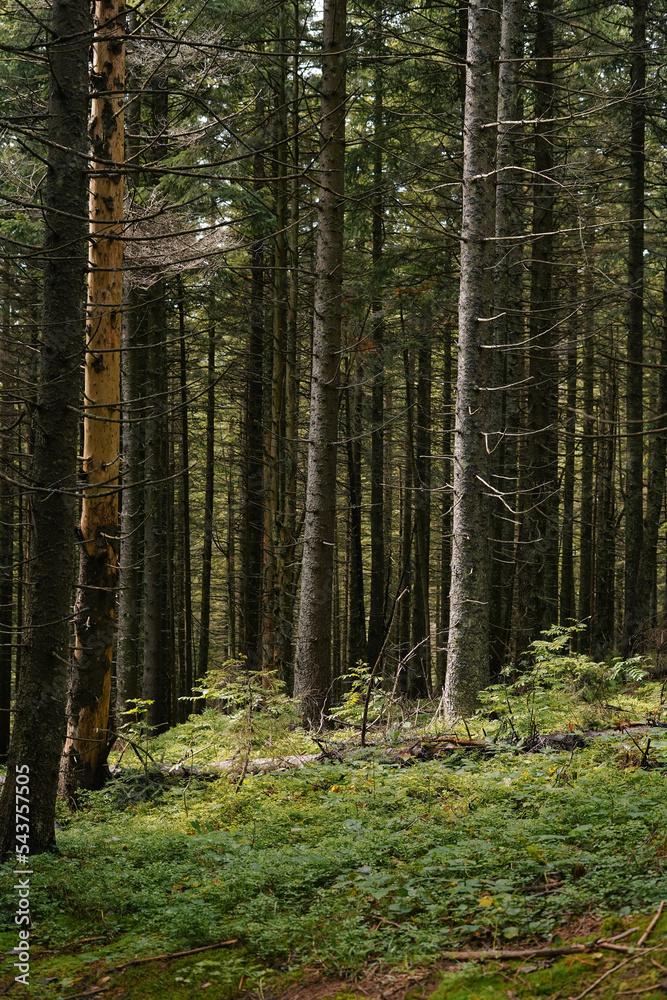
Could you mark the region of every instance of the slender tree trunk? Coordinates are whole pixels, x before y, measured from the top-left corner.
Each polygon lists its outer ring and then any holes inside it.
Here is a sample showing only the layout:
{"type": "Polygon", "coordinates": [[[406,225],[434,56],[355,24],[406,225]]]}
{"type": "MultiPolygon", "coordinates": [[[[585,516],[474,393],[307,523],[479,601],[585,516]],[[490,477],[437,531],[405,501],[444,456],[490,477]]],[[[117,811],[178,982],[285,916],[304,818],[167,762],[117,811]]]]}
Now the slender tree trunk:
{"type": "Polygon", "coordinates": [[[533,183],[533,206],[529,341],[529,378],[525,427],[527,435],[521,449],[520,487],[522,506],[517,557],[521,581],[517,596],[519,607],[517,615],[521,649],[557,620],[558,604],[558,443],[557,428],[558,376],[555,343],[556,326],[553,290],[553,241],[555,186],[553,182],[554,158],[554,47],[553,0],[538,0],[535,45],[535,171],[533,183]]]}
{"type": "Polygon", "coordinates": [[[348,489],[349,589],[347,606],[348,612],[347,661],[345,665],[348,670],[357,663],[368,659],[366,639],[362,538],[361,432],[363,397],[362,388],[363,368],[358,364],[348,376],[348,383],[345,390],[345,428],[348,480],[348,489]],[[350,378],[354,380],[353,386],[349,384],[350,378]]]}
{"type": "Polygon", "coordinates": [[[449,593],[451,574],[452,528],[451,458],[452,450],[453,401],[452,394],[452,350],[451,323],[447,320],[444,325],[443,338],[444,361],[442,402],[443,422],[442,444],[444,485],[442,495],[441,526],[441,569],[438,629],[436,636],[436,694],[444,690],[447,664],[447,642],[450,610],[449,601],[449,593]]]}
{"type": "Polygon", "coordinates": [[[79,365],[83,349],[84,321],[83,313],[86,227],[86,174],[88,87],[88,51],[91,27],[89,2],[53,0],[51,11],[49,106],[46,155],[48,163],[44,187],[45,227],[43,278],[43,327],[39,358],[38,392],[31,478],[30,601],[27,613],[21,676],[17,694],[6,778],[0,799],[0,858],[16,851],[16,768],[29,775],[30,795],[29,854],[36,854],[55,847],[55,807],[61,753],[65,736],[65,708],[70,655],[71,598],[74,568],[72,538],[76,515],[75,493],[78,440],[79,365]]]}
{"type": "Polygon", "coordinates": [[[615,510],[617,449],[616,445],[615,422],[617,418],[617,390],[615,377],[610,364],[603,372],[600,387],[599,424],[596,479],[595,584],[595,611],[592,634],[594,657],[601,660],[614,649],[615,627],[615,568],[616,525],[615,510]]]}
{"type": "MultiPolygon", "coordinates": [[[[283,515],[280,527],[280,543],[282,554],[282,578],[280,582],[281,604],[281,618],[278,636],[278,660],[281,666],[281,673],[289,694],[293,689],[293,640],[296,572],[297,516],[297,446],[299,389],[297,367],[299,278],[299,93],[299,61],[297,40],[293,57],[292,76],[292,105],[290,118],[292,135],[291,156],[291,173],[289,197],[290,220],[289,243],[289,275],[287,313],[287,345],[285,365],[285,399],[284,484],[283,515]]],[[[295,6],[295,39],[300,37],[298,2],[295,6]]]]}
{"type": "Polygon", "coordinates": [[[412,459],[415,488],[415,519],[414,534],[415,556],[414,593],[412,604],[412,618],[411,641],[414,652],[410,664],[409,680],[411,697],[425,697],[431,694],[431,650],[429,598],[430,594],[430,519],[431,509],[430,498],[431,476],[430,458],[431,378],[430,316],[426,320],[427,329],[423,330],[423,339],[418,350],[418,362],[417,385],[414,410],[416,421],[412,459]]]}
{"type": "MultiPolygon", "coordinates": [[[[142,372],[145,357],[140,348],[144,329],[140,297],[126,274],[123,278],[123,308],[121,340],[122,448],[122,498],[119,564],[118,634],[116,662],[116,716],[120,723],[128,700],[136,700],[139,695],[139,674],[141,659],[140,628],[141,612],[141,549],[143,509],[143,440],[140,399],[143,385],[142,372]]],[[[136,54],[128,53],[127,85],[129,100],[125,113],[125,149],[127,163],[134,165],[139,154],[141,114],[140,95],[139,60],[136,54]]],[[[136,27],[136,13],[129,11],[128,27],[131,34],[136,27]]],[[[126,191],[126,204],[131,195],[126,191]]],[[[128,189],[133,181],[128,178],[128,189]]]]}
{"type": "Polygon", "coordinates": [[[280,529],[282,522],[281,499],[281,477],[284,434],[285,374],[287,303],[287,249],[285,229],[287,219],[286,160],[287,123],[286,118],[286,62],[283,25],[281,23],[276,44],[278,53],[276,57],[277,71],[274,92],[273,122],[275,127],[272,169],[274,194],[275,227],[273,265],[273,332],[271,358],[271,391],[269,425],[267,429],[265,502],[264,507],[264,569],[262,647],[262,667],[267,676],[279,670],[278,656],[281,602],[280,585],[282,581],[283,553],[281,549],[280,529]]]}
{"type": "Polygon", "coordinates": [[[235,599],[236,587],[236,580],[235,557],[236,553],[234,503],[235,486],[233,473],[234,467],[234,458],[233,445],[231,442],[229,447],[228,468],[227,511],[227,546],[226,553],[227,575],[227,609],[228,623],[227,632],[228,638],[227,659],[236,659],[237,644],[236,637],[236,603],[235,599]]]}
{"type": "Polygon", "coordinates": [[[489,630],[490,518],[488,493],[489,465],[485,436],[496,429],[492,426],[493,410],[489,399],[495,363],[490,345],[494,342],[494,324],[480,321],[489,318],[493,300],[491,268],[494,253],[490,239],[494,234],[495,198],[494,173],[496,144],[494,129],[483,127],[497,119],[497,82],[494,71],[499,49],[500,17],[477,0],[468,5],[468,32],[463,175],[463,207],[459,309],[459,340],[454,457],[454,513],[448,661],[444,700],[447,716],[469,715],[475,708],[478,691],[489,682],[489,630]]]}
{"type": "MultiPolygon", "coordinates": [[[[243,648],[249,669],[255,669],[259,666],[260,626],[262,584],[262,563],[264,514],[263,393],[264,389],[263,358],[265,347],[264,316],[264,244],[258,223],[255,241],[251,248],[251,281],[245,410],[244,514],[243,525],[243,648]]],[[[254,186],[259,190],[264,182],[264,164],[262,154],[256,152],[253,161],[254,186]]],[[[262,112],[261,103],[258,112],[262,112]]]]}
{"type": "Polygon", "coordinates": [[[96,0],[94,8],[96,39],[93,45],[91,77],[94,86],[91,127],[93,170],[90,186],[90,236],[83,456],[84,494],[81,512],[79,586],[75,611],[76,645],[68,696],[68,724],[61,778],[61,794],[68,797],[78,788],[99,787],[109,742],[108,727],[115,632],[118,544],[118,486],[120,459],[120,356],[123,296],[122,289],[123,244],[118,237],[122,230],[123,200],[125,50],[124,0],[96,0]]]}
{"type": "MultiPolygon", "coordinates": [[[[143,675],[142,698],[151,702],[147,714],[148,725],[155,730],[164,728],[170,723],[171,705],[169,695],[174,667],[170,647],[171,623],[170,618],[167,525],[170,494],[169,460],[168,375],[169,371],[167,321],[167,282],[161,275],[147,291],[147,340],[145,386],[147,405],[145,430],[144,600],[143,675]]],[[[152,77],[151,117],[153,134],[152,148],[159,163],[168,154],[169,86],[167,66],[164,60],[152,77]]]]}
{"type": "Polygon", "coordinates": [[[146,392],[149,402],[145,431],[144,590],[143,682],[142,698],[151,702],[147,715],[148,725],[158,730],[169,723],[172,662],[169,656],[169,620],[167,550],[167,507],[169,492],[167,393],[166,290],[165,282],[161,279],[147,293],[150,299],[147,308],[147,332],[148,336],[146,392]]]}
{"type": "MultiPolygon", "coordinates": [[[[14,590],[14,533],[15,488],[4,476],[0,481],[0,762],[6,761],[10,739],[10,716],[12,696],[12,665],[14,610],[13,598],[14,590]]],[[[8,262],[3,273],[2,322],[0,349],[0,363],[2,370],[2,397],[0,401],[0,467],[4,473],[12,476],[15,465],[13,454],[14,438],[13,428],[16,410],[13,396],[15,391],[11,373],[14,367],[10,344],[11,313],[10,309],[11,293],[11,273],[8,262]]]]}
{"type": "Polygon", "coordinates": [[[584,334],[582,368],[583,416],[581,446],[581,494],[579,551],[580,555],[578,617],[586,626],[586,630],[578,640],[578,648],[583,651],[590,651],[594,608],[594,546],[595,532],[593,475],[594,471],[595,445],[594,393],[595,311],[593,279],[589,268],[585,280],[585,293],[584,334]]]}
{"type": "Polygon", "coordinates": [[[643,390],[643,358],[645,159],[646,20],[647,8],[646,0],[633,0],[632,40],[633,52],[631,71],[630,200],[630,215],[628,241],[629,292],[628,315],[626,398],[627,433],[626,448],[625,548],[625,613],[623,648],[627,654],[639,644],[642,608],[639,599],[638,573],[642,548],[643,524],[643,390]]]}
{"type": "Polygon", "coordinates": [[[179,279],[178,296],[180,351],[180,393],[181,415],[181,463],[182,467],[181,488],[181,509],[183,548],[183,611],[184,683],[185,694],[189,697],[194,682],[192,618],[192,580],[191,557],[190,520],[189,434],[187,384],[187,363],[184,291],[183,281],[179,279]]]}
{"type": "Polygon", "coordinates": [[[303,718],[317,724],[328,699],[331,670],[331,610],[334,554],[337,420],[339,398],[338,373],[340,359],[344,200],[346,54],[345,49],[346,17],[345,0],[324,0],[323,22],[322,109],[318,219],[307,487],[302,578],[294,690],[303,718]]]}
{"type": "Polygon", "coordinates": [[[519,170],[518,141],[521,135],[521,126],[515,123],[522,117],[519,95],[520,64],[523,53],[523,0],[503,0],[498,91],[497,177],[495,211],[495,231],[498,255],[494,271],[495,285],[494,314],[498,316],[497,337],[501,349],[497,362],[498,377],[505,388],[500,392],[500,426],[504,433],[494,443],[494,477],[490,483],[500,496],[493,507],[492,533],[493,551],[491,578],[490,632],[492,674],[497,676],[508,655],[514,582],[514,551],[517,486],[517,436],[519,417],[518,359],[516,345],[523,340],[522,295],[522,246],[516,238],[522,231],[522,197],[523,179],[519,170]]]}
{"type": "MultiPolygon", "coordinates": [[[[378,60],[374,77],[374,123],[372,225],[372,251],[374,298],[371,307],[373,315],[372,335],[374,350],[372,358],[371,451],[370,529],[371,543],[370,600],[368,632],[368,661],[372,667],[380,654],[384,639],[385,595],[387,576],[384,524],[385,517],[384,502],[385,497],[384,474],[384,319],[382,315],[382,290],[384,241],[383,132],[384,77],[382,62],[378,60]]],[[[382,54],[382,37],[378,32],[377,48],[382,54]]],[[[380,24],[382,12],[380,4],[380,24]]]]}
{"type": "MultiPolygon", "coordinates": [[[[665,483],[667,437],[665,427],[667,408],[667,266],[664,272],[662,329],[660,348],[660,367],[658,373],[657,415],[652,422],[649,446],[647,495],[641,555],[637,580],[638,597],[636,602],[638,622],[650,623],[655,629],[656,621],[651,621],[655,614],[655,585],[657,569],[657,550],[665,483]]],[[[644,637],[644,647],[653,647],[653,642],[644,637]]]]}
{"type": "Polygon", "coordinates": [[[576,619],[576,611],[574,569],[574,498],[575,476],[575,434],[577,391],[577,335],[579,320],[579,313],[576,307],[578,295],[578,285],[575,279],[570,285],[572,292],[570,306],[574,318],[569,332],[569,341],[566,348],[567,354],[566,382],[567,390],[565,419],[559,422],[564,426],[565,450],[563,474],[563,504],[561,524],[561,570],[560,593],[560,620],[563,625],[571,625],[576,619]]]}
{"type": "Polygon", "coordinates": [[[215,331],[212,327],[209,335],[208,366],[207,418],[206,433],[206,471],[204,513],[204,523],[200,623],[200,638],[198,662],[198,673],[201,677],[209,668],[210,638],[211,590],[211,576],[213,521],[214,483],[215,379],[215,356],[216,350],[215,331]]]}

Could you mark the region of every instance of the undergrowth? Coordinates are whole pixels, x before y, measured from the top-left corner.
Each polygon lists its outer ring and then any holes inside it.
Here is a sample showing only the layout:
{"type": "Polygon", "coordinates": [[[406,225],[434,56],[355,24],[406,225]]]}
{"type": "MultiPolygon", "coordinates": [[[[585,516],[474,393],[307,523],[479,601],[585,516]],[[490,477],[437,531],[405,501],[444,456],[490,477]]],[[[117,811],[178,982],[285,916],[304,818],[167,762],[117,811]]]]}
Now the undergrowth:
{"type": "MultiPolygon", "coordinates": [[[[288,700],[249,688],[226,702],[226,714],[211,707],[165,735],[141,741],[142,761],[125,751],[120,772],[103,790],[83,796],[77,813],[60,808],[59,855],[34,857],[31,900],[37,953],[34,967],[43,982],[30,996],[68,997],[87,968],[103,969],[134,955],[181,950],[233,938],[238,944],[163,971],[175,997],[205,979],[216,987],[208,996],[229,997],[243,989],[256,989],[310,966],[352,978],[374,963],[420,965],[436,962],[443,951],[465,945],[499,946],[522,940],[553,942],[583,916],[624,918],[653,909],[667,893],[667,799],[664,793],[667,741],[659,724],[661,686],[647,681],[639,663],[595,665],[567,657],[559,634],[521,679],[508,678],[485,693],[483,708],[467,725],[471,735],[496,744],[491,754],[459,749],[442,758],[403,768],[387,754],[386,745],[441,733],[445,723],[434,711],[418,713],[415,706],[394,706],[370,736],[371,746],[297,770],[240,776],[242,759],[318,751],[307,733],[295,726],[288,700]],[[523,753],[521,741],[533,733],[593,728],[604,732],[587,747],[568,752],[523,753]],[[221,776],[171,774],[157,768],[159,761],[200,765],[237,755],[238,768],[221,776]],[[613,727],[613,721],[652,717],[657,727],[638,737],[613,727]],[[80,950],[77,940],[99,939],[80,950]],[[586,700],[596,683],[596,700],[586,700]]],[[[11,948],[13,893],[10,875],[0,907],[8,916],[2,939],[11,948]]],[[[356,729],[335,734],[340,745],[358,738],[356,729]]],[[[359,701],[344,706],[349,722],[359,701]]]]}

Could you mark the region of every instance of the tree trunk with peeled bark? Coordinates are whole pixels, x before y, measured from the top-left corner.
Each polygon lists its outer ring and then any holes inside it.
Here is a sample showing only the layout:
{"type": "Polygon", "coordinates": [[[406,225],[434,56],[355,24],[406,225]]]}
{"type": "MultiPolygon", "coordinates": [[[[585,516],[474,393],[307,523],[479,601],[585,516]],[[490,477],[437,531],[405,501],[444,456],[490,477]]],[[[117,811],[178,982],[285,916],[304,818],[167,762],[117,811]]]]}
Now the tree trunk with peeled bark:
{"type": "Polygon", "coordinates": [[[79,363],[83,353],[86,216],[86,167],[90,9],[87,0],[53,0],[51,11],[49,111],[47,120],[48,164],[44,188],[45,226],[43,277],[43,327],[39,354],[38,391],[31,472],[29,594],[20,682],[18,688],[6,778],[0,800],[0,858],[16,851],[15,775],[17,767],[27,766],[30,783],[30,855],[55,847],[55,809],[61,753],[65,736],[65,710],[70,653],[71,599],[74,566],[72,542],[76,517],[76,459],[78,448],[79,363]]]}
{"type": "Polygon", "coordinates": [[[76,644],[67,704],[67,735],[61,771],[61,795],[68,797],[79,788],[98,787],[107,747],[113,649],[115,640],[118,539],[118,490],[120,455],[120,354],[123,298],[122,289],[123,246],[121,241],[123,202],[125,47],[124,0],[96,0],[94,7],[95,40],[93,46],[91,76],[93,95],[90,129],[92,161],[89,202],[90,243],[86,339],[83,474],[85,485],[80,525],[79,587],[75,609],[76,644]]]}
{"type": "Polygon", "coordinates": [[[340,362],[344,199],[346,54],[345,50],[346,0],[325,0],[323,15],[321,133],[318,217],[307,485],[300,607],[294,683],[294,693],[304,719],[318,724],[329,694],[331,670],[331,615],[335,536],[336,446],[339,397],[338,380],[340,362]]]}
{"type": "Polygon", "coordinates": [[[464,139],[463,204],[459,306],[459,337],[454,462],[452,574],[450,592],[450,620],[444,707],[449,718],[474,712],[478,691],[489,682],[489,587],[490,561],[489,458],[485,436],[492,432],[493,407],[488,390],[493,386],[494,358],[494,322],[488,322],[493,301],[492,266],[494,256],[495,182],[494,173],[496,138],[494,128],[486,127],[497,119],[497,85],[495,66],[498,57],[500,17],[479,0],[469,3],[464,139]]]}

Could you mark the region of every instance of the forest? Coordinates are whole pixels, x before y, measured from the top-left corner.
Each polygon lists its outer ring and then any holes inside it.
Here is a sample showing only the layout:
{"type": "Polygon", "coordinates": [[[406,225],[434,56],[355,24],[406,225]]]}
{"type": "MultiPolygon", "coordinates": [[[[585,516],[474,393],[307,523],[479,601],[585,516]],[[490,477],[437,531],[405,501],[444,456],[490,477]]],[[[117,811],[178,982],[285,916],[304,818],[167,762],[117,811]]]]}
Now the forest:
{"type": "Polygon", "coordinates": [[[1,0],[0,10],[0,860],[4,877],[0,997],[189,997],[205,988],[214,1000],[549,998],[659,994],[667,982],[667,828],[662,783],[667,762],[667,246],[666,10],[661,0],[605,4],[572,0],[194,0],[1,0]]]}

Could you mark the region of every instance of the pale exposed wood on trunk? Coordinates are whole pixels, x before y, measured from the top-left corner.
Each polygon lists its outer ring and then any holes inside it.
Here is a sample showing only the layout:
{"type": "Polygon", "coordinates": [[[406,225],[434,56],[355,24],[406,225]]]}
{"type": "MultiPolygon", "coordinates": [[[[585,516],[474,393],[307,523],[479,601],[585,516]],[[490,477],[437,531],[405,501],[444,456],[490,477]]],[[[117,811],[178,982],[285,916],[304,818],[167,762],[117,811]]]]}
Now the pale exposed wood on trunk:
{"type": "Polygon", "coordinates": [[[118,492],[120,453],[120,356],[123,296],[122,291],[123,246],[122,241],[123,199],[125,48],[124,0],[96,0],[94,8],[95,41],[93,45],[91,75],[93,93],[90,135],[93,156],[89,200],[90,239],[85,368],[84,433],[82,472],[86,486],[81,511],[79,587],[75,612],[76,645],[68,698],[68,729],[61,774],[61,794],[68,795],[78,787],[93,787],[100,779],[100,766],[105,754],[110,703],[112,658],[115,638],[118,537],[118,492]]]}

